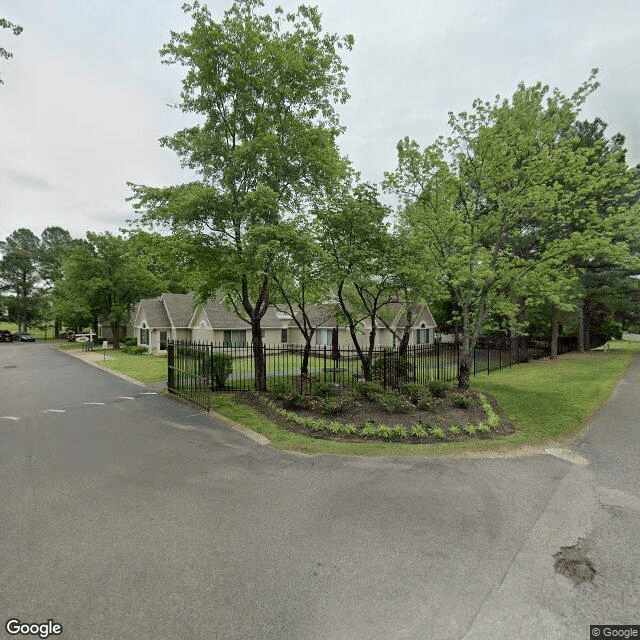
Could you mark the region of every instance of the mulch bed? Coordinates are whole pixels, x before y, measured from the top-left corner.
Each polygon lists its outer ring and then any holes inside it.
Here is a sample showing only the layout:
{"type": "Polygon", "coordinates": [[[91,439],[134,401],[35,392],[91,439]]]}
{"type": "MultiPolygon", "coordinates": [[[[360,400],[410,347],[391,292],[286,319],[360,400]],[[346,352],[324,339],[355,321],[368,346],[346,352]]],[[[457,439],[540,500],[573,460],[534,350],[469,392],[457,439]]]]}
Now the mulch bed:
{"type": "MultiPolygon", "coordinates": [[[[376,426],[385,425],[392,427],[398,425],[405,427],[408,435],[402,440],[395,437],[389,441],[413,444],[426,444],[475,440],[487,440],[514,433],[515,427],[492,397],[487,394],[483,394],[492,406],[493,410],[500,418],[500,424],[487,434],[477,433],[470,435],[463,430],[466,425],[471,424],[476,425],[487,421],[487,415],[481,404],[476,391],[471,389],[465,394],[473,401],[468,409],[459,408],[453,404],[454,397],[461,394],[456,391],[449,391],[446,398],[440,400],[434,410],[420,410],[416,407],[406,413],[389,413],[374,401],[358,398],[353,406],[338,414],[326,415],[321,412],[322,400],[318,399],[310,409],[295,409],[295,413],[305,418],[324,419],[327,423],[336,422],[343,424],[353,424],[360,428],[368,421],[374,421],[376,426]],[[445,438],[439,439],[427,434],[424,438],[417,438],[410,435],[411,429],[420,419],[425,430],[429,427],[442,427],[445,438]],[[454,435],[450,433],[448,427],[453,424],[460,426],[460,433],[454,435]]],[[[316,431],[308,427],[291,422],[274,411],[267,403],[270,399],[278,406],[282,406],[271,393],[260,396],[252,392],[237,392],[235,396],[236,401],[248,404],[266,416],[273,422],[291,431],[313,438],[347,442],[390,442],[379,437],[365,437],[359,434],[349,435],[335,435],[327,431],[316,431]]]]}

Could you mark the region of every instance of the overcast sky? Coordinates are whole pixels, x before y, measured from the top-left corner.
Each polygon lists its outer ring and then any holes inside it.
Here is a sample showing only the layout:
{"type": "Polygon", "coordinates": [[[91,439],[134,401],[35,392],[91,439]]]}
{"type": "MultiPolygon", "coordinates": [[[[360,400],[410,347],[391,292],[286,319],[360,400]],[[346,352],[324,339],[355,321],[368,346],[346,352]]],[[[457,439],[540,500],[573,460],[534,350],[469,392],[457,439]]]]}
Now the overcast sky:
{"type": "MultiPolygon", "coordinates": [[[[6,84],[0,86],[0,239],[22,225],[39,234],[48,225],[61,225],[78,238],[88,230],[117,230],[133,215],[127,201],[127,181],[151,185],[173,184],[187,180],[173,152],[159,148],[158,137],[179,130],[185,123],[180,112],[167,106],[179,96],[181,73],[178,67],[161,65],[158,50],[169,38],[169,30],[185,30],[189,23],[181,9],[182,0],[55,0],[7,0],[0,5],[0,15],[25,28],[17,39],[7,30],[0,32],[0,44],[14,53],[12,60],[0,60],[0,73],[6,84]]],[[[599,66],[601,87],[585,106],[583,117],[599,116],[609,123],[609,135],[620,132],[626,136],[630,163],[640,163],[640,124],[637,117],[640,98],[640,0],[448,0],[319,0],[325,30],[355,35],[355,50],[345,54],[351,100],[339,110],[347,131],[340,139],[341,148],[366,179],[378,182],[395,166],[395,144],[406,134],[424,146],[446,131],[447,112],[468,109],[475,97],[491,99],[498,93],[510,96],[519,81],[540,81],[570,93],[586,79],[591,68],[599,66]]],[[[207,4],[218,18],[229,3],[213,0],[207,4]]],[[[298,2],[281,2],[285,8],[293,9],[298,2]]]]}

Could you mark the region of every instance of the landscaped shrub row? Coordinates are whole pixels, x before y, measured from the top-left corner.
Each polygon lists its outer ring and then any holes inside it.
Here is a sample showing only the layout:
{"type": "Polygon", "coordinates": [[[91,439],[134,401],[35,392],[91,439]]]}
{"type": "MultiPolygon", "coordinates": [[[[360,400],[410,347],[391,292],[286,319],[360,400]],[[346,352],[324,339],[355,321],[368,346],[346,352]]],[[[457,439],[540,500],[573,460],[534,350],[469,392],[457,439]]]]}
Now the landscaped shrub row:
{"type": "MultiPolygon", "coordinates": [[[[259,400],[270,407],[276,414],[294,424],[308,428],[317,433],[324,432],[336,436],[351,438],[376,439],[401,442],[406,440],[409,435],[413,438],[423,440],[429,437],[435,440],[444,440],[447,435],[458,436],[462,430],[469,436],[479,434],[486,435],[499,426],[500,419],[491,406],[486,397],[480,394],[479,398],[486,415],[486,421],[476,424],[468,424],[462,429],[460,425],[450,424],[446,429],[434,423],[425,423],[419,418],[409,431],[402,425],[377,424],[372,420],[368,420],[360,427],[352,423],[345,424],[335,421],[329,422],[323,418],[306,417],[276,405],[274,401],[264,396],[258,395],[259,400]]],[[[324,403],[340,401],[338,398],[325,398],[324,403]]],[[[277,387],[283,391],[285,387],[277,387]]]]}
{"type": "MultiPolygon", "coordinates": [[[[428,410],[435,411],[439,408],[450,387],[449,383],[441,381],[431,381],[427,387],[415,383],[405,384],[398,390],[383,390],[376,381],[355,383],[354,391],[356,397],[361,397],[376,404],[388,413],[407,413],[415,407],[424,411],[428,410]]],[[[353,406],[355,400],[353,392],[340,396],[336,387],[331,382],[317,382],[311,388],[311,396],[307,395],[288,381],[279,379],[269,383],[270,390],[286,409],[307,409],[312,406],[314,397],[323,399],[320,410],[326,414],[337,414],[353,406]]],[[[456,395],[453,400],[455,406],[466,409],[471,406],[472,400],[466,396],[456,395]]]]}

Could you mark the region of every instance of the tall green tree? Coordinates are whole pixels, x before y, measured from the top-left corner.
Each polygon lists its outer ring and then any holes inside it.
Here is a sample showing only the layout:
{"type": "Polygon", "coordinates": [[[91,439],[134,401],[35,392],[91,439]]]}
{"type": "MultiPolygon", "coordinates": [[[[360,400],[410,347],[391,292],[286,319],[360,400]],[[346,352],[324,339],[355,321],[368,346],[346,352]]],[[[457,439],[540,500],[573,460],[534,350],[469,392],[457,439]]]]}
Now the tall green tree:
{"type": "Polygon", "coordinates": [[[189,261],[187,257],[189,252],[189,247],[177,237],[148,232],[140,229],[129,229],[126,233],[132,244],[132,251],[136,255],[145,257],[148,263],[148,268],[163,284],[163,291],[173,293],[186,293],[194,289],[197,281],[189,268],[189,261]]]}
{"type": "Polygon", "coordinates": [[[519,249],[519,244],[528,244],[527,236],[536,236],[560,197],[561,186],[552,179],[560,169],[567,148],[558,142],[575,121],[580,105],[596,87],[594,73],[570,98],[541,84],[530,87],[519,85],[511,100],[496,99],[494,103],[475,100],[472,111],[449,115],[451,136],[438,140],[421,151],[417,143],[406,138],[398,143],[398,169],[386,176],[385,187],[402,199],[401,223],[421,251],[423,269],[452,299],[460,314],[462,346],[459,373],[459,387],[467,389],[475,344],[492,315],[504,315],[515,324],[518,307],[512,296],[515,283],[533,270],[549,271],[562,261],[560,247],[530,261],[519,249]]]}
{"type": "Polygon", "coordinates": [[[309,369],[309,363],[313,338],[318,328],[329,320],[335,318],[336,310],[332,304],[327,303],[331,293],[326,271],[327,256],[321,244],[309,231],[311,223],[305,216],[300,216],[279,225],[277,240],[270,232],[264,242],[272,244],[276,241],[279,246],[274,248],[273,285],[271,299],[277,309],[289,315],[305,341],[300,370],[302,376],[307,376],[309,369]]]}
{"type": "Polygon", "coordinates": [[[53,288],[56,282],[60,281],[63,275],[62,264],[64,258],[74,242],[69,231],[58,226],[49,226],[42,231],[40,238],[39,273],[42,281],[43,290],[46,298],[46,305],[48,310],[49,320],[53,320],[54,326],[54,338],[60,338],[61,319],[56,317],[53,311],[52,294],[53,288]]]}
{"type": "Polygon", "coordinates": [[[346,184],[327,201],[326,205],[316,211],[317,235],[327,255],[325,271],[326,278],[332,285],[337,302],[338,316],[348,329],[360,361],[365,380],[371,380],[377,330],[382,323],[380,319],[383,309],[391,303],[399,301],[393,262],[394,248],[393,240],[386,223],[391,210],[380,202],[376,188],[367,182],[353,186],[346,184]],[[362,326],[365,319],[369,326],[368,335],[362,335],[362,326]]]}
{"type": "Polygon", "coordinates": [[[98,320],[110,325],[113,333],[114,346],[118,346],[134,306],[142,298],[160,295],[163,283],[149,270],[148,260],[143,256],[137,255],[133,244],[125,238],[108,233],[87,233],[85,242],[72,247],[63,262],[64,278],[56,283],[54,294],[56,312],[71,326],[82,326],[90,321],[96,333],[98,320]]]}
{"type": "Polygon", "coordinates": [[[35,325],[37,321],[38,310],[40,306],[39,299],[42,293],[40,284],[41,280],[39,271],[40,265],[40,240],[31,230],[24,228],[19,228],[0,243],[0,290],[8,294],[7,300],[10,320],[17,323],[21,330],[26,331],[29,325],[35,325]]]}
{"type": "Polygon", "coordinates": [[[309,201],[331,188],[346,165],[337,151],[336,138],[341,131],[334,105],[349,98],[345,86],[345,67],[340,56],[340,49],[351,50],[353,38],[323,33],[318,9],[302,5],[292,14],[277,8],[273,16],[260,12],[262,0],[236,0],[217,22],[206,7],[196,2],[184,6],[193,21],[190,31],[172,34],[171,41],[160,50],[164,64],[181,64],[186,70],[178,108],[197,117],[199,123],[162,139],[160,144],[177,152],[183,165],[197,174],[197,181],[167,188],[152,188],[132,184],[134,205],[142,214],[142,224],[165,225],[188,246],[192,269],[198,274],[198,293],[202,300],[210,299],[221,289],[251,326],[257,389],[266,389],[266,374],[261,335],[261,321],[270,303],[274,256],[260,250],[265,231],[274,230],[284,217],[303,209],[309,201]]]}

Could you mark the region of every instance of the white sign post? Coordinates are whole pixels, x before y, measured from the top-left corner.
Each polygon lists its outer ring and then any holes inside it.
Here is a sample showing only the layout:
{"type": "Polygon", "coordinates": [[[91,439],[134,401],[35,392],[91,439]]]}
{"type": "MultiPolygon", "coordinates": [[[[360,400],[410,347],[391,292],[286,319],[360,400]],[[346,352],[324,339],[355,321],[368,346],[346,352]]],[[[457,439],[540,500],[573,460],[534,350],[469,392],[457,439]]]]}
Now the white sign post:
{"type": "Polygon", "coordinates": [[[106,340],[104,340],[102,344],[103,352],[103,361],[107,360],[106,359],[106,351],[108,347],[108,341],[106,340]]]}

